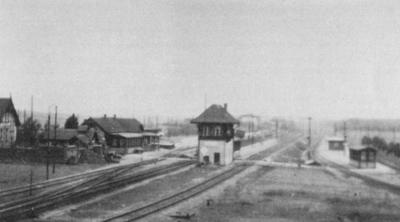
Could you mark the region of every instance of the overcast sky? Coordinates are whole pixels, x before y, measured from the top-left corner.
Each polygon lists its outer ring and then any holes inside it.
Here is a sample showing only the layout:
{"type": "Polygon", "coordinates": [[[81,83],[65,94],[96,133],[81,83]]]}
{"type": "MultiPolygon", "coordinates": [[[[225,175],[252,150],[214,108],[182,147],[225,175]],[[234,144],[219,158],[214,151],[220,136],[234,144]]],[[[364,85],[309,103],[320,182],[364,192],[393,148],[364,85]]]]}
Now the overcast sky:
{"type": "Polygon", "coordinates": [[[230,112],[235,115],[250,113],[266,115],[284,115],[326,117],[331,118],[364,117],[400,118],[400,1],[342,0],[270,0],[266,1],[240,0],[171,0],[165,1],[133,0],[84,0],[80,1],[56,0],[0,0],[0,97],[8,97],[11,92],[17,109],[30,109],[30,95],[34,96],[35,110],[46,112],[51,104],[57,104],[61,112],[97,116],[105,114],[124,116],[162,115],[186,117],[193,117],[202,112],[207,94],[207,103],[228,103],[230,112]]]}

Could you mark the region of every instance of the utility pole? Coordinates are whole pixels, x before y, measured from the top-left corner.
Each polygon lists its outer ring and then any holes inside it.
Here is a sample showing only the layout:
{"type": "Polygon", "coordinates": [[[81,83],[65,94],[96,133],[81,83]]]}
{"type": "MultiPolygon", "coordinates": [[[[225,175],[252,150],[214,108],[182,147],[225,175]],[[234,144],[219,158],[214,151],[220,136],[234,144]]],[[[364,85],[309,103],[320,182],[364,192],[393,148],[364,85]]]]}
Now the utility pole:
{"type": "Polygon", "coordinates": [[[345,143],[347,140],[347,134],[346,121],[344,121],[344,127],[343,125],[344,128],[343,130],[344,138],[345,143]]]}
{"type": "Polygon", "coordinates": [[[33,135],[34,137],[33,133],[34,135],[33,128],[33,123],[34,125],[33,120],[33,96],[31,96],[31,116],[30,114],[31,121],[29,125],[30,131],[31,132],[30,135],[30,145],[33,146],[33,142],[34,140],[33,135]]]}
{"type": "Polygon", "coordinates": [[[46,155],[46,178],[48,181],[49,177],[49,157],[50,141],[50,112],[48,115],[48,124],[47,128],[48,132],[48,145],[46,155]]]}
{"type": "Polygon", "coordinates": [[[275,121],[275,134],[277,139],[279,137],[279,133],[278,135],[279,131],[278,133],[279,127],[279,122],[277,118],[275,121]]]}
{"type": "Polygon", "coordinates": [[[312,140],[311,133],[311,122],[312,118],[310,117],[308,117],[308,135],[309,133],[308,138],[308,146],[311,147],[311,138],[312,140]]]}
{"type": "Polygon", "coordinates": [[[55,116],[54,133],[54,144],[55,142],[53,149],[53,153],[52,157],[53,161],[53,167],[52,172],[54,175],[55,171],[55,163],[56,159],[55,155],[57,143],[56,141],[57,135],[57,111],[58,107],[56,105],[55,107],[55,116]]]}

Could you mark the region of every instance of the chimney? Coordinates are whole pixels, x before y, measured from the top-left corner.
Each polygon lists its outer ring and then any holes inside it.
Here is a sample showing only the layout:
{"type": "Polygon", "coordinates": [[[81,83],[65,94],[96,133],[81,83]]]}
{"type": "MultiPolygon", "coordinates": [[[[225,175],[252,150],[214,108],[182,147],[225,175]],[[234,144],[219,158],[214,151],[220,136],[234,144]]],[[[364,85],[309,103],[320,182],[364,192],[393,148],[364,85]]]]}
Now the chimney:
{"type": "Polygon", "coordinates": [[[104,114],[104,118],[107,118],[107,116],[108,115],[104,114]]]}
{"type": "Polygon", "coordinates": [[[227,103],[224,103],[224,108],[226,112],[227,110],[227,103]]]}
{"type": "Polygon", "coordinates": [[[114,114],[113,118],[116,119],[116,114],[114,114]]]}

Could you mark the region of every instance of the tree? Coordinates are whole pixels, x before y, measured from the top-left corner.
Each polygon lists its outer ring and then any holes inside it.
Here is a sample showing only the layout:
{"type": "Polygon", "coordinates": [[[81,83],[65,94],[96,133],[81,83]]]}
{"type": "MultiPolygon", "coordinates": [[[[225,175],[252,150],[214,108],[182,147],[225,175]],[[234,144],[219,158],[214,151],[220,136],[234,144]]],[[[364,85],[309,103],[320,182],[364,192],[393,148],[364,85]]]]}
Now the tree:
{"type": "Polygon", "coordinates": [[[370,137],[366,136],[364,136],[361,141],[361,144],[364,145],[371,145],[372,143],[372,141],[370,137]]]}
{"type": "Polygon", "coordinates": [[[68,117],[65,123],[64,128],[69,129],[77,129],[79,125],[78,118],[74,115],[76,114],[73,114],[69,117],[68,117]]]}
{"type": "Polygon", "coordinates": [[[35,119],[34,121],[30,116],[19,128],[17,132],[17,142],[18,144],[27,145],[33,146],[37,141],[39,132],[41,128],[41,124],[35,119]]]}

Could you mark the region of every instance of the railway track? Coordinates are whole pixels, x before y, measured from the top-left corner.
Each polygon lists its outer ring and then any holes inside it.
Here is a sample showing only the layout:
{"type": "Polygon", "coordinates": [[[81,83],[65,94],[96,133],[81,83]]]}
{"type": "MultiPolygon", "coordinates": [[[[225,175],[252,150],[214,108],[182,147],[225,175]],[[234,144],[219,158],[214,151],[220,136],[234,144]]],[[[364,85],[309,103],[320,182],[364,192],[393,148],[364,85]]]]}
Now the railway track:
{"type": "Polygon", "coordinates": [[[139,219],[156,212],[188,199],[204,191],[209,189],[239,173],[246,169],[249,166],[237,166],[232,168],[202,182],[196,185],[191,187],[153,203],[139,208],[127,211],[118,215],[113,216],[103,220],[103,222],[120,221],[133,221],[139,219]]]}
{"type": "Polygon", "coordinates": [[[110,172],[87,181],[85,181],[74,186],[59,190],[51,191],[43,195],[36,197],[27,199],[8,202],[0,205],[0,219],[3,221],[14,221],[18,219],[35,216],[43,212],[51,210],[61,206],[84,200],[99,194],[108,192],[125,186],[143,181],[147,179],[168,173],[194,164],[194,161],[182,161],[174,163],[160,166],[138,172],[129,172],[131,168],[122,168],[117,170],[119,171],[110,172]]]}
{"type": "MultiPolygon", "coordinates": [[[[113,215],[108,218],[104,219],[103,222],[131,221],[134,221],[174,205],[197,195],[215,186],[247,169],[250,165],[238,165],[231,168],[200,183],[185,189],[167,197],[149,204],[145,206],[139,208],[133,209],[128,209],[123,212],[119,214],[113,215]]],[[[265,158],[266,156],[278,151],[283,147],[287,147],[296,142],[301,138],[301,136],[297,136],[289,139],[281,144],[275,146],[272,151],[266,152],[261,152],[261,154],[253,155],[248,158],[250,160],[260,160],[265,158]]]]}
{"type": "Polygon", "coordinates": [[[4,203],[6,198],[10,199],[14,199],[18,197],[18,196],[29,195],[30,192],[34,193],[40,191],[61,185],[69,184],[72,183],[76,183],[83,179],[88,180],[110,172],[114,172],[124,168],[130,168],[130,169],[138,167],[149,164],[155,163],[164,160],[162,159],[153,159],[131,164],[114,167],[98,170],[96,170],[84,173],[68,176],[40,182],[29,185],[22,186],[10,189],[2,190],[0,192],[0,203],[4,203]]]}
{"type": "Polygon", "coordinates": [[[284,141],[280,144],[275,145],[271,147],[270,148],[260,152],[252,155],[247,158],[247,160],[261,160],[277,152],[282,150],[282,147],[287,147],[293,145],[303,137],[301,135],[297,135],[297,136],[288,139],[284,141]]]}

